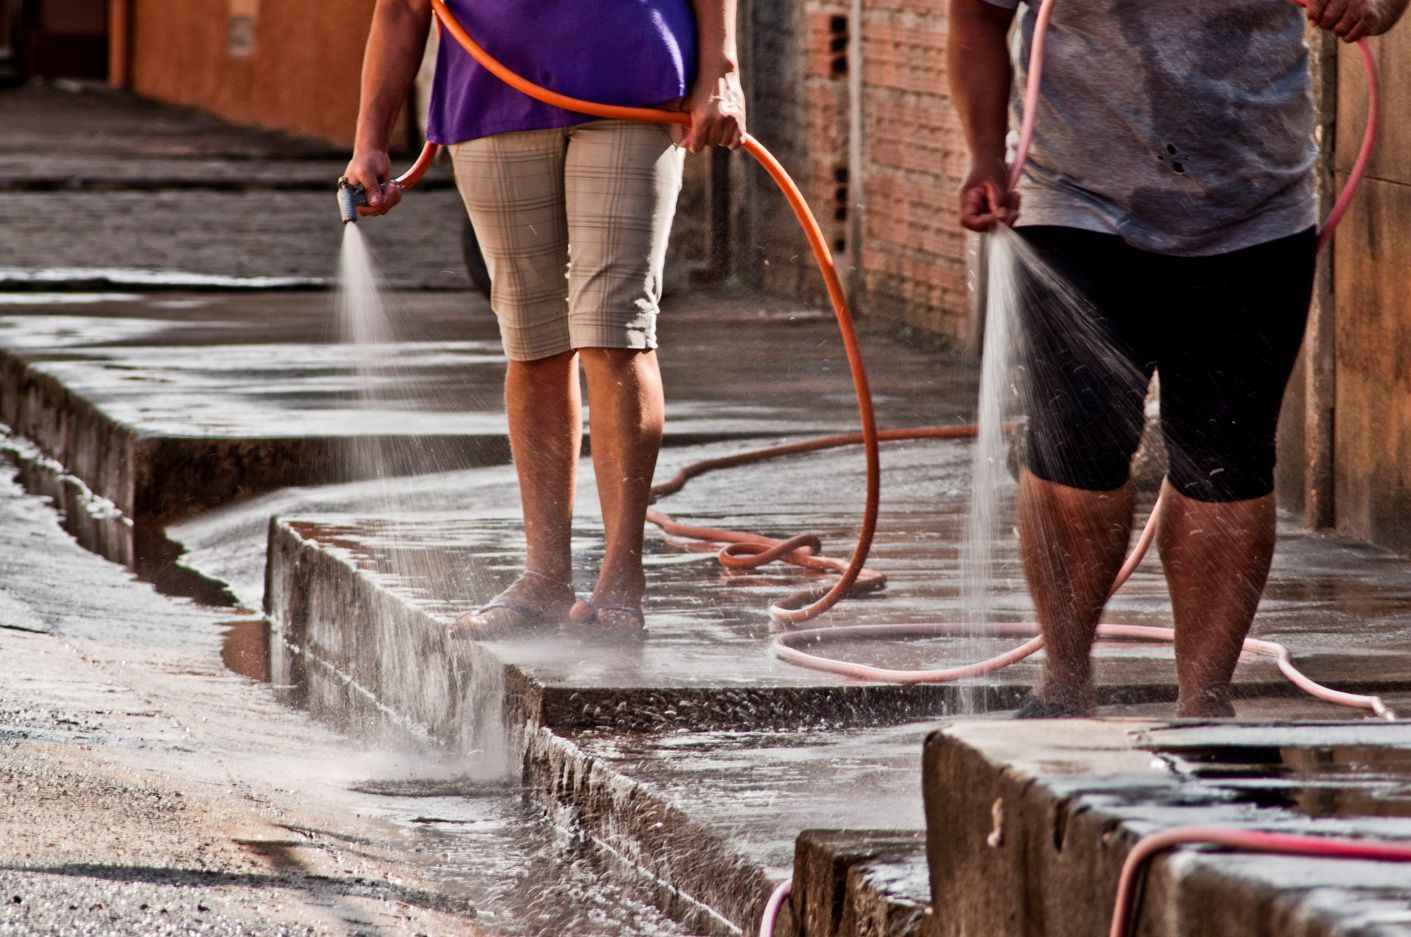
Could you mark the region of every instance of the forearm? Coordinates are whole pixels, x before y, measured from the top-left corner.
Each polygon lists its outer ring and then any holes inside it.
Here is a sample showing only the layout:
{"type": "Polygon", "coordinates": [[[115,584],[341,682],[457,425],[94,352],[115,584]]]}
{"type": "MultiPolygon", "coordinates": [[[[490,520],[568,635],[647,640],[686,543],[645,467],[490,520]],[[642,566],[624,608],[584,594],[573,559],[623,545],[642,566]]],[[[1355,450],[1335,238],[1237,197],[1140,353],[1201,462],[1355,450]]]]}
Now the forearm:
{"type": "Polygon", "coordinates": [[[1390,29],[1402,18],[1411,2],[1411,0],[1386,0],[1386,8],[1378,32],[1384,33],[1390,29]]]}
{"type": "Polygon", "coordinates": [[[736,34],[737,0],[693,0],[697,30],[698,58],[698,81],[709,81],[736,71],[738,67],[738,52],[736,34]]]}
{"type": "Polygon", "coordinates": [[[948,27],[947,68],[952,99],[962,124],[973,162],[977,164],[1003,160],[1008,129],[1008,106],[1013,74],[1007,39],[1013,12],[976,0],[952,0],[948,27]]]}
{"type": "Polygon", "coordinates": [[[384,150],[388,148],[397,118],[406,100],[422,59],[431,16],[430,0],[377,0],[363,64],[360,104],[355,143],[357,150],[384,150]]]}

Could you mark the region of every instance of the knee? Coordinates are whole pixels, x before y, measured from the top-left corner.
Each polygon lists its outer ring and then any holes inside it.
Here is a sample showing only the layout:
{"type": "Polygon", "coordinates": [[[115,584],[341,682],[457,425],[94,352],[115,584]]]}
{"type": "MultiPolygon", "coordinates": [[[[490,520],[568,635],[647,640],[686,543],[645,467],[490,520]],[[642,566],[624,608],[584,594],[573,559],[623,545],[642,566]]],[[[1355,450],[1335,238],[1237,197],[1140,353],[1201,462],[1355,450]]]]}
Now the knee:
{"type": "Polygon", "coordinates": [[[585,347],[577,350],[586,370],[616,373],[626,373],[655,361],[654,351],[649,349],[606,347],[585,347]]]}

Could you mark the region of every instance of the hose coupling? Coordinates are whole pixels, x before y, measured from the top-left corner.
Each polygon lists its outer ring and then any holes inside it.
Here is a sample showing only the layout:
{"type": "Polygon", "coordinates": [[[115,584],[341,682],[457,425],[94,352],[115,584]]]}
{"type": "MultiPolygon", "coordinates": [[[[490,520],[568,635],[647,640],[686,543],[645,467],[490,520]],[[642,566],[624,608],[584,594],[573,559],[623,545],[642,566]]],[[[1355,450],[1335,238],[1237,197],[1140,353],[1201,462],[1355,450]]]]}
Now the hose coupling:
{"type": "Polygon", "coordinates": [[[360,184],[351,183],[346,176],[339,179],[337,189],[340,217],[344,223],[356,223],[358,219],[357,207],[367,205],[366,195],[364,187],[360,184]]]}

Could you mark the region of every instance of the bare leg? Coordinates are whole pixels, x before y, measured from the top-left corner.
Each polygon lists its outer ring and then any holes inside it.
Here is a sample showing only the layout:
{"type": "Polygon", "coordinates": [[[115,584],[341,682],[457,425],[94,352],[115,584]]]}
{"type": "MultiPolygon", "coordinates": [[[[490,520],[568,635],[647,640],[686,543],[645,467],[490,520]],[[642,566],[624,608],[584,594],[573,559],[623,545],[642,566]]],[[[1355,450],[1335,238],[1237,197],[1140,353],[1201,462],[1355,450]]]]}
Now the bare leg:
{"type": "MultiPolygon", "coordinates": [[[[664,401],[658,361],[655,351],[605,348],[581,349],[588,390],[593,462],[605,527],[605,555],[592,599],[596,607],[619,606],[640,610],[645,587],[642,557],[645,513],[663,431],[664,401]]],[[[630,614],[622,622],[603,615],[604,624],[627,629],[641,622],[630,614]]]]}
{"type": "MultiPolygon", "coordinates": [[[[505,395],[511,448],[520,489],[526,540],[526,573],[496,598],[541,613],[546,625],[565,618],[573,600],[570,543],[576,468],[583,433],[577,355],[571,351],[532,361],[509,361],[505,395]]],[[[484,613],[465,616],[453,628],[467,632],[501,630],[523,616],[511,609],[492,609],[484,613]]]]}
{"type": "Polygon", "coordinates": [[[1179,688],[1178,714],[1193,717],[1228,717],[1236,715],[1229,696],[1230,684],[1244,638],[1248,633],[1269,573],[1275,541],[1276,509],[1274,495],[1235,502],[1215,503],[1197,501],[1177,494],[1168,484],[1165,489],[1157,539],[1172,599],[1175,620],[1177,668],[1179,688]]]}
{"type": "Polygon", "coordinates": [[[1112,491],[1089,491],[1044,481],[1026,470],[1021,477],[1018,509],[1021,555],[1045,641],[1045,670],[1035,693],[1041,700],[1077,714],[1089,713],[1093,707],[1091,649],[1101,613],[1125,554],[1131,529],[1134,495],[1131,485],[1112,491]]]}

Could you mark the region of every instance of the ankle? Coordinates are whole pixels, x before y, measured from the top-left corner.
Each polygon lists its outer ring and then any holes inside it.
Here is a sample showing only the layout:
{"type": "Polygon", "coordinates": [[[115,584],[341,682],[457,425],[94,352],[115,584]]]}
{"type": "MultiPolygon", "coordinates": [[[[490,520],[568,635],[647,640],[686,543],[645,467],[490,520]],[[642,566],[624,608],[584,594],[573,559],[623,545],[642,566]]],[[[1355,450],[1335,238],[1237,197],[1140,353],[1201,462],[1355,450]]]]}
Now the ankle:
{"type": "Polygon", "coordinates": [[[646,590],[645,574],[639,564],[634,569],[624,570],[615,570],[605,567],[601,570],[592,594],[594,601],[599,604],[635,606],[640,605],[646,590]]]}
{"type": "Polygon", "coordinates": [[[1077,714],[1089,714],[1095,709],[1095,700],[1090,678],[1066,676],[1062,679],[1047,674],[1035,684],[1034,696],[1043,702],[1077,714]]]}
{"type": "Polygon", "coordinates": [[[532,568],[527,565],[519,579],[536,588],[552,589],[556,588],[567,589],[572,589],[572,577],[569,568],[547,567],[532,568]]]}
{"type": "Polygon", "coordinates": [[[1177,716],[1189,718],[1233,718],[1237,714],[1230,698],[1230,689],[1228,685],[1210,687],[1204,687],[1189,691],[1182,688],[1178,698],[1177,716]]]}

